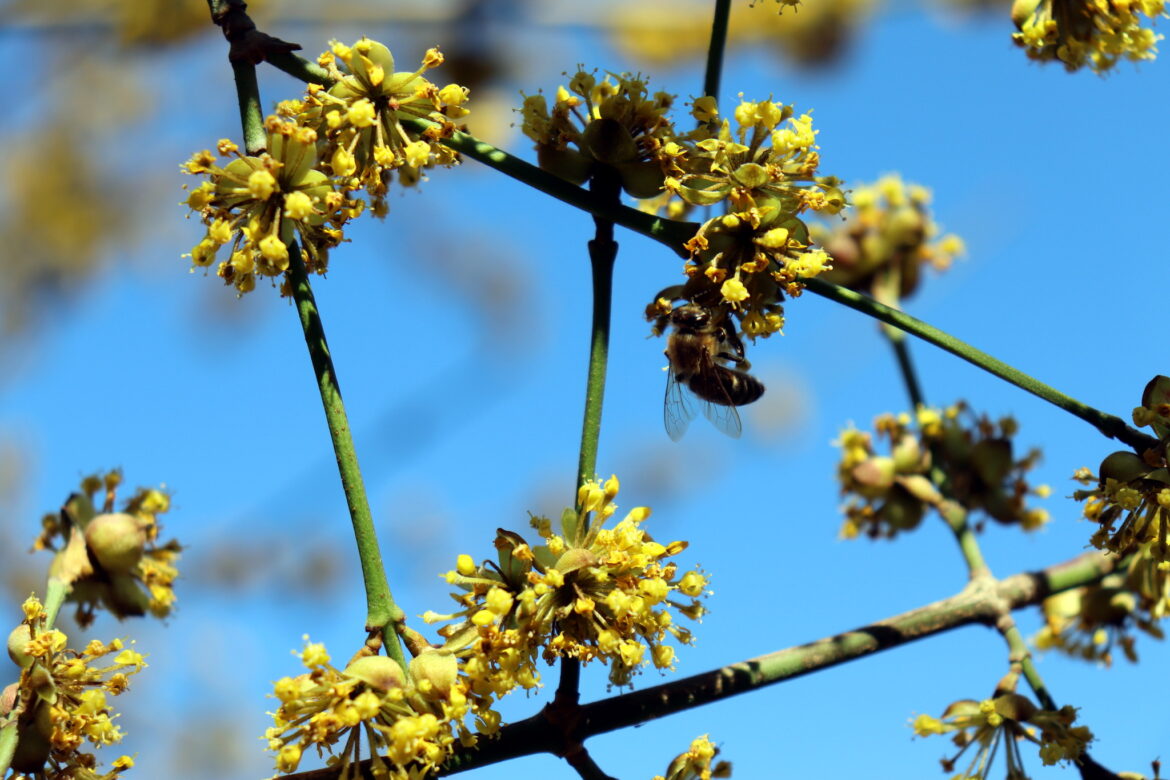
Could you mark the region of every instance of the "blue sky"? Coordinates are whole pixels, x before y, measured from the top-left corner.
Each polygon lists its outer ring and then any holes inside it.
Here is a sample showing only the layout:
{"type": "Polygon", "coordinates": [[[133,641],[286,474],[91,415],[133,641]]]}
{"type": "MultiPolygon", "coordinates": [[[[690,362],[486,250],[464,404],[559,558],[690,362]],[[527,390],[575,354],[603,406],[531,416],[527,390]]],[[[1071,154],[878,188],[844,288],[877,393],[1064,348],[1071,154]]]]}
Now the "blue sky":
{"type": "MultiPolygon", "coordinates": [[[[183,221],[178,162],[224,136],[238,136],[237,115],[222,39],[212,29],[166,58],[141,56],[162,103],[107,151],[115,158],[137,155],[171,181],[156,202],[143,243],[112,258],[106,274],[53,315],[31,346],[14,348],[21,369],[0,388],[0,428],[29,454],[14,535],[24,541],[86,472],[121,465],[130,485],[169,485],[176,499],[165,529],[189,545],[177,612],[165,627],[98,621],[95,636],[134,635],[152,664],[120,704],[141,777],[252,777],[270,771],[260,743],[272,680],[297,671],[292,651],[306,632],[344,658],[360,643],[364,609],[345,507],[294,309],[264,287],[241,300],[178,258],[201,234],[196,223],[183,221]]],[[[1149,377],[1168,372],[1162,293],[1167,287],[1166,63],[1121,66],[1108,79],[1030,64],[1011,44],[1005,18],[959,24],[936,13],[904,9],[875,18],[845,62],[828,74],[797,72],[766,51],[731,50],[722,91],[814,109],[824,172],[862,183],[892,171],[933,188],[938,222],[966,239],[970,255],[908,302],[908,311],[1092,405],[1127,418],[1149,377]]],[[[588,333],[590,218],[469,162],[392,199],[387,220],[356,225],[315,288],[346,399],[395,594],[410,615],[445,606],[444,572],[462,552],[485,558],[497,526],[526,531],[528,512],[555,514],[572,499],[588,333]]],[[[611,361],[598,471],[622,477],[621,506],[651,505],[654,535],[691,541],[683,560],[703,564],[715,590],[695,646],[678,651],[681,676],[847,630],[952,594],[963,586],[966,571],[950,536],[936,520],[894,543],[841,542],[833,440],[844,425],[907,406],[892,358],[872,321],[810,294],[788,304],[786,335],[753,346],[749,355],[769,395],[744,413],[745,435],[733,442],[699,419],[678,445],[662,431],[663,349],[640,316],[646,301],[680,273],[677,258],[648,240],[619,230],[611,361]]],[[[808,777],[936,778],[949,742],[912,739],[908,723],[916,712],[939,714],[953,699],[986,697],[1007,668],[1003,642],[989,629],[968,628],[588,743],[600,766],[620,778],[650,778],[696,735],[710,732],[741,778],[808,777]]],[[[1070,473],[1116,449],[1085,424],[945,354],[917,343],[912,345],[928,400],[944,405],[960,397],[992,415],[1016,414],[1020,445],[1045,447],[1038,479],[1053,486],[1051,526],[1030,537],[993,526],[984,535],[984,552],[997,576],[1050,565],[1082,553],[1090,532],[1072,501],[1070,473]]],[[[1058,702],[1075,704],[1099,738],[1092,754],[1113,770],[1148,771],[1150,758],[1170,755],[1170,721],[1145,717],[1166,686],[1149,682],[1170,651],[1142,637],[1140,667],[1119,663],[1110,671],[1045,655],[1039,667],[1058,702]]],[[[613,71],[638,69],[590,25],[514,28],[516,21],[484,27],[488,41],[510,41],[504,98],[555,88],[578,62],[613,71]]],[[[436,41],[409,29],[272,25],[271,31],[319,52],[333,36],[349,42],[363,32],[388,44],[404,68],[436,41]]],[[[480,778],[574,776],[556,759],[537,757],[480,771],[480,778]]],[[[530,160],[530,145],[498,110],[470,130],[530,160]]],[[[651,85],[688,97],[699,92],[697,65],[649,73],[651,85]]],[[[298,94],[295,82],[266,70],[260,83],[266,104],[298,94]]],[[[549,696],[544,692],[508,706],[512,719],[533,713],[549,696]]],[[[585,700],[606,695],[603,669],[586,672],[585,700]]],[[[1031,755],[1034,777],[1054,777],[1072,770],[1043,769],[1031,755]]],[[[1019,614],[1026,634],[1038,627],[1034,614],[1019,614]]]]}

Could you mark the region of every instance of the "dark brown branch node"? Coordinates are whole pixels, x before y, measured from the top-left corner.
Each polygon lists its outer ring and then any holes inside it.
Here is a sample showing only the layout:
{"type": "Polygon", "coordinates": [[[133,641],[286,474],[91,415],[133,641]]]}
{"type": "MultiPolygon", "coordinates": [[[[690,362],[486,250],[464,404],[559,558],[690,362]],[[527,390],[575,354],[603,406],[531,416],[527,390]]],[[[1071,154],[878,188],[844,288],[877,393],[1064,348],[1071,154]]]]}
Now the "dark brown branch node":
{"type": "Polygon", "coordinates": [[[208,0],[212,20],[223,32],[230,45],[229,60],[233,62],[244,62],[256,65],[266,60],[273,55],[285,55],[303,48],[299,44],[287,42],[258,30],[246,11],[247,5],[243,0],[208,0]]]}

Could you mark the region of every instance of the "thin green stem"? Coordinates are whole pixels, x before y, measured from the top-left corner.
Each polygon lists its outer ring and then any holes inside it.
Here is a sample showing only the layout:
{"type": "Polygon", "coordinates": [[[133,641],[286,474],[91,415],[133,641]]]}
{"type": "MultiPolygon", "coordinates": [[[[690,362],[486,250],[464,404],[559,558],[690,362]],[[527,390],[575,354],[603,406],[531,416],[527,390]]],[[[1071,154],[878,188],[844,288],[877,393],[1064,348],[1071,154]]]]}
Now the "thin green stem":
{"type": "Polygon", "coordinates": [[[730,0],[716,0],[710,41],[708,49],[704,79],[703,95],[718,99],[721,79],[721,75],[725,51],[731,4],[730,0]]]}
{"type": "MultiPolygon", "coordinates": [[[[804,281],[809,291],[852,308],[937,346],[1065,410],[1094,426],[1105,436],[1122,442],[1140,451],[1156,446],[1156,439],[1129,426],[1120,418],[1100,411],[1070,397],[958,339],[917,319],[843,287],[813,278],[804,281]]],[[[679,255],[686,256],[683,244],[693,236],[699,227],[695,224],[657,217],[595,197],[590,193],[474,137],[459,131],[442,141],[445,145],[557,199],[658,241],[679,255]]],[[[402,123],[421,131],[435,124],[423,119],[404,119],[402,123]]]]}
{"type": "MultiPolygon", "coordinates": [[[[990,570],[983,557],[977,538],[968,521],[966,510],[953,500],[948,497],[939,508],[943,517],[954,536],[968,568],[970,579],[990,576],[990,570]]],[[[945,494],[945,484],[941,485],[936,483],[945,494]]]]}
{"type": "MultiPolygon", "coordinates": [[[[977,538],[971,527],[966,511],[948,492],[948,475],[938,466],[932,470],[931,479],[946,498],[940,509],[959,546],[968,568],[970,580],[991,580],[991,573],[982,554],[977,538]]],[[[1009,646],[1009,656],[1019,667],[1043,707],[1053,711],[1056,707],[1035,666],[1029,649],[1008,609],[1004,608],[995,625],[1009,646]]],[[[894,348],[904,383],[915,409],[923,406],[923,399],[913,362],[905,345],[905,333],[883,323],[882,330],[894,348]]],[[[941,463],[937,446],[931,445],[934,463],[941,463]]]]}
{"type": "MultiPolygon", "coordinates": [[[[576,485],[580,487],[586,481],[596,477],[597,459],[607,366],[612,300],[613,272],[618,246],[613,237],[613,221],[595,216],[595,237],[587,244],[591,261],[593,303],[584,412],[576,485]]],[[[591,191],[616,201],[620,192],[620,183],[609,169],[603,169],[591,180],[591,191]]]]}
{"type": "Polygon", "coordinates": [[[1029,647],[1013,618],[1009,614],[1004,616],[999,628],[1007,643],[1012,660],[1019,664],[1020,669],[1043,709],[1055,711],[1058,707],[1037,670],[1029,647]]]}
{"type": "Polygon", "coordinates": [[[1076,400],[956,338],[926,323],[856,292],[813,277],[804,281],[809,291],[845,305],[933,344],[1058,407],[1091,424],[1107,437],[1116,439],[1140,451],[1157,445],[1155,439],[1130,427],[1120,418],[1107,414],[1076,400]]]}
{"type": "MultiPolygon", "coordinates": [[[[942,462],[938,446],[931,442],[932,461],[937,465],[931,470],[930,479],[946,498],[937,508],[954,536],[968,569],[969,578],[990,576],[990,570],[983,556],[977,539],[969,524],[966,510],[951,497],[948,475],[938,465],[942,462]]],[[[915,368],[907,347],[904,332],[883,323],[882,331],[893,347],[906,390],[914,410],[924,406],[924,399],[915,368]]]]}
{"type": "MultiPolygon", "coordinates": [[[[595,236],[588,244],[592,276],[592,313],[582,429],[574,496],[585,482],[596,477],[597,461],[607,369],[612,302],[613,274],[618,247],[614,239],[614,222],[595,215],[595,236]]],[[[563,659],[560,668],[560,678],[556,695],[559,706],[577,705],[580,673],[578,659],[563,659]]],[[[602,199],[616,202],[620,199],[621,185],[616,173],[608,167],[599,166],[590,180],[591,192],[602,199]]]]}
{"type": "Polygon", "coordinates": [[[267,58],[267,62],[287,74],[307,83],[315,83],[327,88],[333,85],[334,80],[327,70],[318,64],[290,52],[272,53],[267,58]]]}
{"type": "Polygon", "coordinates": [[[264,125],[255,66],[250,63],[241,61],[231,61],[235,81],[246,153],[250,155],[258,155],[266,149],[267,140],[264,125]]]}
{"type": "Polygon", "coordinates": [[[393,599],[383,566],[375,530],[339,385],[320,317],[309,282],[298,244],[292,241],[289,246],[290,260],[287,277],[296,305],[318,386],[350,514],[362,570],[367,602],[366,629],[381,631],[388,655],[405,668],[406,664],[397,629],[404,622],[404,615],[393,599]]]}
{"type": "Polygon", "coordinates": [[[911,403],[912,409],[916,410],[920,407],[925,406],[925,400],[917,374],[909,351],[904,332],[884,324],[882,328],[883,333],[889,341],[894,351],[901,375],[911,403]]]}

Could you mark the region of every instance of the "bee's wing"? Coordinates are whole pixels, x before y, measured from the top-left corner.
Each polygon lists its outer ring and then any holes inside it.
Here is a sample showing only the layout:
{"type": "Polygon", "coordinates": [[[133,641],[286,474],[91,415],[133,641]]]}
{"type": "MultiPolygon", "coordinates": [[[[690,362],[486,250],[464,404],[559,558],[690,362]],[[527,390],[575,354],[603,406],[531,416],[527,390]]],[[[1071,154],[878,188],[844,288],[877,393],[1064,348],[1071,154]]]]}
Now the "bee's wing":
{"type": "Polygon", "coordinates": [[[703,400],[703,415],[721,432],[733,438],[739,438],[742,433],[742,423],[735,406],[729,402],[725,405],[703,400]]]}
{"type": "Polygon", "coordinates": [[[691,420],[696,416],[693,400],[689,391],[676,378],[673,367],[667,367],[667,380],[664,403],[664,418],[665,428],[672,441],[679,441],[687,429],[691,420]]]}
{"type": "Polygon", "coordinates": [[[733,380],[733,372],[715,363],[710,355],[705,355],[698,372],[690,379],[690,386],[702,400],[704,416],[720,431],[733,438],[739,438],[742,433],[742,424],[726,382],[733,380]]]}

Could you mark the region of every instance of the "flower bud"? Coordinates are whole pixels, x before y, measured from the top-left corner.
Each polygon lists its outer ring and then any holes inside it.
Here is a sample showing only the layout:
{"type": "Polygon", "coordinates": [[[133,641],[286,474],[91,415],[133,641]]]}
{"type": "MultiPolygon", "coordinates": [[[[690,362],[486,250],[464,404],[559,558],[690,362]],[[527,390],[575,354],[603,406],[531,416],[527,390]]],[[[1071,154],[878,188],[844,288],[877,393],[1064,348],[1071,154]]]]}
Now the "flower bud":
{"type": "Polygon", "coordinates": [[[582,184],[588,179],[592,163],[588,158],[575,150],[569,149],[558,150],[544,145],[537,145],[537,159],[540,168],[560,177],[574,184],[582,184]]]}
{"type": "Polygon", "coordinates": [[[586,127],[582,135],[582,146],[600,162],[611,165],[632,161],[637,158],[638,148],[628,130],[616,119],[601,118],[591,121],[586,127]]]}
{"type": "Polygon", "coordinates": [[[112,575],[108,586],[103,595],[104,601],[112,613],[120,619],[129,616],[143,616],[150,606],[150,596],[142,587],[137,579],[131,573],[112,575]]]}
{"type": "Polygon", "coordinates": [[[1100,464],[1099,475],[1102,480],[1111,478],[1121,482],[1130,482],[1144,477],[1151,469],[1143,460],[1132,452],[1126,451],[1117,451],[1107,456],[1100,464]]]}
{"type": "Polygon", "coordinates": [[[397,662],[387,656],[377,655],[361,657],[355,660],[345,668],[344,673],[347,677],[357,679],[378,690],[387,691],[398,688],[403,688],[405,684],[405,676],[402,669],[397,662]]]}
{"type": "Polygon", "coordinates": [[[553,567],[562,574],[567,574],[580,569],[598,565],[597,555],[587,548],[571,548],[564,553],[553,567]]]}
{"type": "Polygon", "coordinates": [[[15,664],[21,668],[26,668],[33,662],[34,658],[25,652],[25,647],[31,639],[31,628],[26,624],[22,623],[10,632],[7,642],[8,654],[15,664]]]}
{"type": "Polygon", "coordinates": [[[925,513],[925,507],[921,502],[909,498],[903,495],[896,495],[893,499],[885,504],[879,512],[881,520],[895,530],[902,531],[910,530],[917,527],[925,513]]]}
{"type": "Polygon", "coordinates": [[[413,679],[425,695],[447,698],[458,676],[458,662],[454,655],[434,649],[423,650],[420,655],[411,660],[409,667],[413,679]]]}
{"type": "Polygon", "coordinates": [[[1018,29],[1023,29],[1025,24],[1037,9],[1040,5],[1040,0],[1014,0],[1010,14],[1013,22],[1018,29]]]}
{"type": "Polygon", "coordinates": [[[126,513],[101,514],[91,520],[85,531],[85,539],[87,548],[100,565],[110,574],[127,574],[135,568],[142,557],[146,540],[145,535],[137,519],[126,513]]]}
{"type": "Polygon", "coordinates": [[[895,471],[899,473],[907,473],[915,471],[921,466],[922,454],[917,437],[910,435],[905,435],[895,445],[891,454],[894,462],[895,471]]]}
{"type": "Polygon", "coordinates": [[[5,687],[0,693],[0,718],[4,718],[15,708],[17,694],[19,689],[19,683],[15,682],[5,687]]]}
{"type": "Polygon", "coordinates": [[[867,459],[853,468],[851,474],[852,478],[861,486],[868,489],[866,494],[879,494],[893,485],[895,474],[895,464],[893,459],[883,456],[875,456],[867,459]]]}
{"type": "Polygon", "coordinates": [[[617,166],[621,179],[623,189],[632,196],[638,198],[649,198],[657,196],[663,190],[664,176],[659,165],[653,161],[635,161],[621,164],[617,166]]]}

